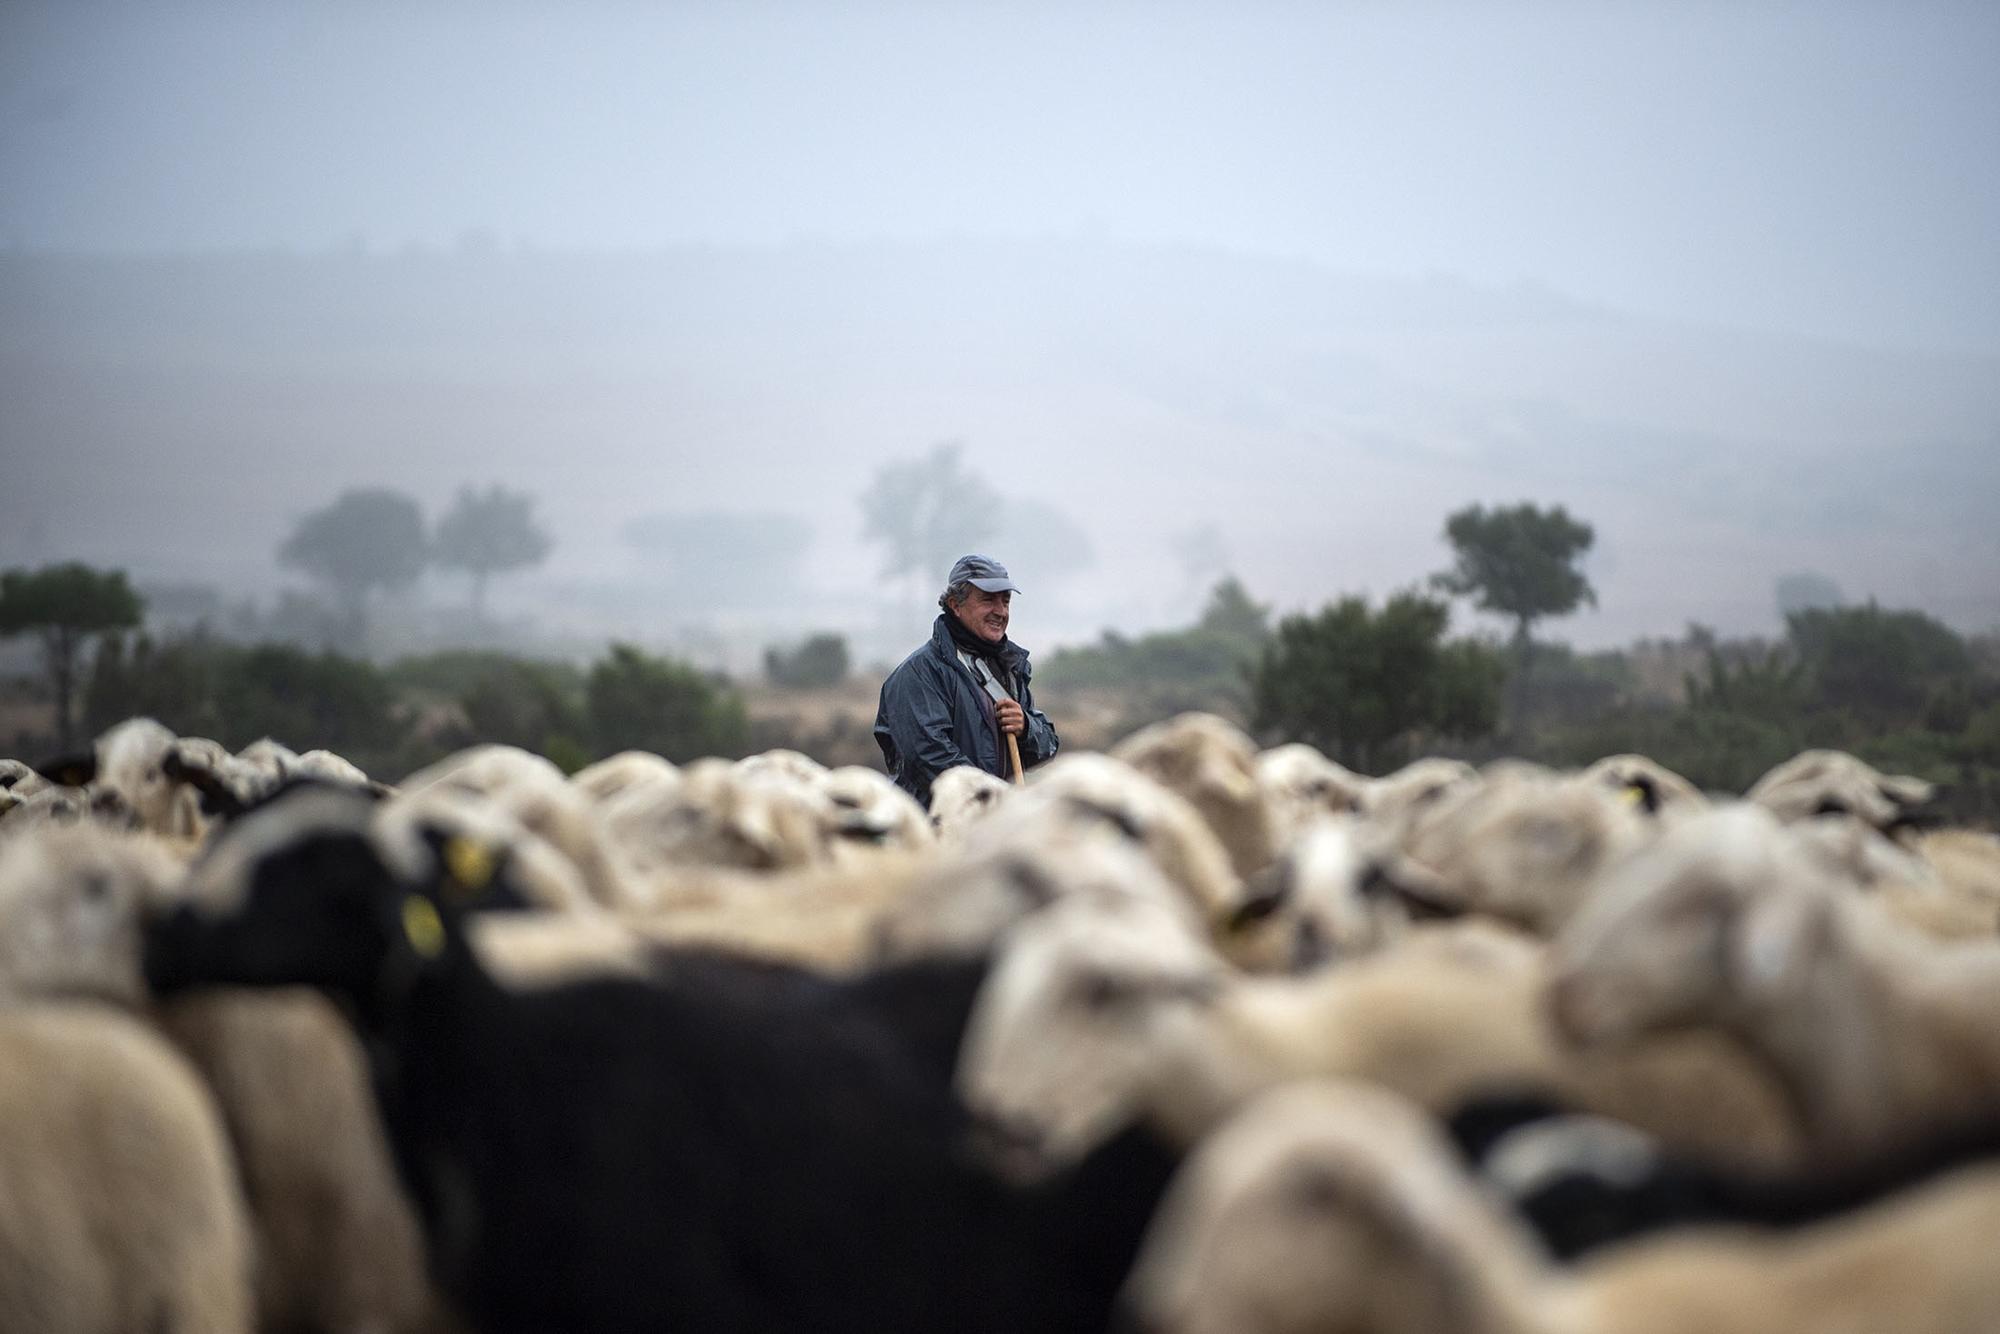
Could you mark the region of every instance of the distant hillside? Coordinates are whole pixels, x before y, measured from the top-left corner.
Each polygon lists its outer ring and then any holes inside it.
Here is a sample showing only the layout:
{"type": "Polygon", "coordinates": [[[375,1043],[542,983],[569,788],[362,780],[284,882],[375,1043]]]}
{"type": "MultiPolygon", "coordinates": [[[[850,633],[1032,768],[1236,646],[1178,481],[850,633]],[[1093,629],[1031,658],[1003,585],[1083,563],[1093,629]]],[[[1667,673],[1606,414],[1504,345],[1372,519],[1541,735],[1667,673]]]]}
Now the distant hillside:
{"type": "Polygon", "coordinates": [[[1281,260],[1195,249],[1082,243],[938,244],[678,250],[646,255],[239,255],[118,259],[0,256],[0,389],[9,480],[0,499],[0,563],[82,556],[173,576],[269,588],[271,551],[296,517],[350,483],[391,483],[439,507],[459,482],[497,480],[535,492],[560,545],[546,570],[495,587],[499,606],[597,630],[721,619],[741,634],[803,623],[857,626],[865,643],[903,639],[925,591],[881,585],[878,553],[862,547],[855,497],[879,464],[958,437],[1002,492],[1045,500],[1089,531],[1097,556],[1085,569],[1037,568],[1033,551],[1012,552],[1035,642],[1187,620],[1197,578],[1177,561],[1175,536],[1212,523],[1248,586],[1284,609],[1409,584],[1443,564],[1442,515],[1469,500],[1559,500],[1597,525],[1599,611],[1550,628],[1596,644],[1676,631],[1691,618],[1746,632],[1773,624],[1772,579],[1794,569],[1825,571],[1852,595],[1926,607],[1966,629],[1999,625],[2000,364],[1650,323],[1537,290],[1357,278],[1281,260]],[[815,543],[786,585],[737,608],[660,605],[664,586],[617,537],[631,517],[658,511],[791,513],[812,523],[815,543]]]}

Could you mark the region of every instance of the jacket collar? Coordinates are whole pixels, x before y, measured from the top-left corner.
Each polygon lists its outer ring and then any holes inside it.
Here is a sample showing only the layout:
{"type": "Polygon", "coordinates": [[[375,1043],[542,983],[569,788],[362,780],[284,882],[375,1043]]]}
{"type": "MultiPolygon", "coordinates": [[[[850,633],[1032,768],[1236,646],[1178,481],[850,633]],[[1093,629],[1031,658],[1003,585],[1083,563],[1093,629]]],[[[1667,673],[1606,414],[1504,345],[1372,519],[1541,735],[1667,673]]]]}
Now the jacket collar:
{"type": "MultiPolygon", "coordinates": [[[[1003,638],[999,647],[999,656],[1009,672],[1021,681],[1028,681],[1032,675],[1029,652],[1009,638],[1003,638]]],[[[946,613],[940,612],[933,624],[932,643],[934,650],[948,661],[958,662],[956,645],[945,623],[946,613]]]]}

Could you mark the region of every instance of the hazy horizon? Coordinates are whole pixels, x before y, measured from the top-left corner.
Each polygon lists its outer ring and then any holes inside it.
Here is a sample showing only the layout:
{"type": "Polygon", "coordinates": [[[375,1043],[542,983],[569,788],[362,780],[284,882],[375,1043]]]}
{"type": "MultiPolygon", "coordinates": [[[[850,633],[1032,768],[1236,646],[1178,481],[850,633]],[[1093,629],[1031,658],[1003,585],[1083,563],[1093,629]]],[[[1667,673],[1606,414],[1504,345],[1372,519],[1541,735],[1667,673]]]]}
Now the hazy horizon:
{"type": "Polygon", "coordinates": [[[651,571],[620,533],[647,514],[777,534],[762,588],[718,623],[829,615],[889,638],[912,596],[883,597],[855,500],[876,468],[954,439],[1020,511],[1010,563],[1031,571],[1070,523],[1093,548],[1049,568],[1021,610],[1031,645],[1187,619],[1200,542],[1284,612],[1409,585],[1444,564],[1443,515],[1467,503],[1559,502],[1597,526],[1598,609],[1547,626],[1550,636],[1599,647],[1704,621],[1733,634],[1774,629],[1773,580],[1808,570],[1887,604],[1925,606],[1964,630],[2000,627],[2000,539],[1987,519],[2000,468],[2000,7],[1968,3],[1128,5],[790,4],[78,3],[0,9],[0,391],[11,483],[0,498],[0,562],[86,557],[265,592],[302,581],[270,567],[288,525],[351,484],[401,487],[437,515],[457,484],[498,482],[536,495],[559,544],[546,569],[495,583],[495,612],[576,618],[595,596],[657,628],[728,579],[651,571]]]}

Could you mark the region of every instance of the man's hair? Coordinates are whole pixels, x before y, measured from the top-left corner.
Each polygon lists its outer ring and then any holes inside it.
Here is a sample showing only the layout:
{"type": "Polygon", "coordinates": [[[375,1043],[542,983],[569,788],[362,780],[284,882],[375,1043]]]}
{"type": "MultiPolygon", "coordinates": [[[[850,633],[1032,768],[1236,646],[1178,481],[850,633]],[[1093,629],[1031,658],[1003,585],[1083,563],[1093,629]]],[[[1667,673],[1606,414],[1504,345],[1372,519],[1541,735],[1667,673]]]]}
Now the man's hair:
{"type": "Polygon", "coordinates": [[[963,601],[970,595],[973,586],[970,581],[962,581],[948,585],[938,598],[938,605],[941,611],[949,612],[952,605],[963,601]]]}

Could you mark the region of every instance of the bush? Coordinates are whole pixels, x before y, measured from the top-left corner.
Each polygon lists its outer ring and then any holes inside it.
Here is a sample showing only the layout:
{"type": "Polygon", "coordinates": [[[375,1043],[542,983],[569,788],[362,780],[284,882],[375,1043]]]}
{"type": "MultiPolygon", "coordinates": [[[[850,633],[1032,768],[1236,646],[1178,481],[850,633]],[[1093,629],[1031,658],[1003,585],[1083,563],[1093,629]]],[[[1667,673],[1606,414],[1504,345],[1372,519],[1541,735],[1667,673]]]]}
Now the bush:
{"type": "Polygon", "coordinates": [[[84,697],[85,730],[94,737],[121,720],[135,716],[152,716],[181,735],[217,736],[222,728],[220,698],[226,662],[234,650],[201,634],[161,642],[143,634],[132,637],[107,635],[101,644],[84,697]]]}
{"type": "Polygon", "coordinates": [[[1363,598],[1349,597],[1311,616],[1286,617],[1258,662],[1251,685],[1254,729],[1287,740],[1306,741],[1359,771],[1379,772],[1404,758],[1414,744],[1435,737],[1472,738],[1490,733],[1497,722],[1506,666],[1497,652],[1471,641],[1444,642],[1449,613],[1446,603],[1408,592],[1388,600],[1380,613],[1371,612],[1363,598]]]}
{"type": "Polygon", "coordinates": [[[1795,611],[1786,618],[1791,646],[1812,683],[1815,701],[1821,708],[1844,710],[1874,726],[1906,725],[1915,720],[1933,691],[1942,683],[1971,673],[1974,660],[1964,640],[1936,619],[1918,611],[1886,611],[1872,602],[1863,606],[1795,611]]]}
{"type": "Polygon", "coordinates": [[[93,735],[131,715],[152,716],[180,735],[210,736],[234,751],[266,735],[298,751],[320,748],[335,750],[374,775],[397,773],[408,767],[416,742],[389,678],[370,663],[330,652],[312,653],[287,644],[231,645],[196,636],[157,643],[146,637],[107,640],[86,694],[87,714],[93,735]]]}
{"type": "Polygon", "coordinates": [[[707,755],[735,756],[743,753],[748,739],[748,722],[743,702],[737,694],[687,664],[647,654],[628,644],[613,644],[608,655],[592,668],[586,686],[588,720],[592,741],[599,756],[633,748],[652,751],[678,763],[707,755]]]}
{"type": "Polygon", "coordinates": [[[568,663],[522,658],[495,651],[453,650],[403,659],[390,668],[390,676],[398,685],[455,704],[464,717],[464,726],[450,728],[445,739],[452,748],[490,742],[516,746],[543,754],[570,770],[587,761],[584,673],[568,663]]]}
{"type": "Polygon", "coordinates": [[[1127,717],[1132,725],[1185,708],[1202,708],[1225,713],[1247,711],[1249,672],[1268,637],[1268,608],[1253,601],[1237,580],[1227,577],[1214,587],[1197,623],[1185,629],[1152,633],[1134,640],[1107,629],[1097,645],[1055,651],[1038,669],[1037,684],[1048,689],[1105,688],[1127,692],[1142,717],[1127,717]]]}
{"type": "Polygon", "coordinates": [[[393,710],[394,695],[388,680],[372,664],[328,651],[313,654],[292,646],[269,644],[242,649],[226,658],[219,685],[219,710],[226,735],[216,738],[235,749],[268,735],[300,750],[325,747],[353,758],[359,753],[379,754],[393,748],[401,729],[393,710]]]}

